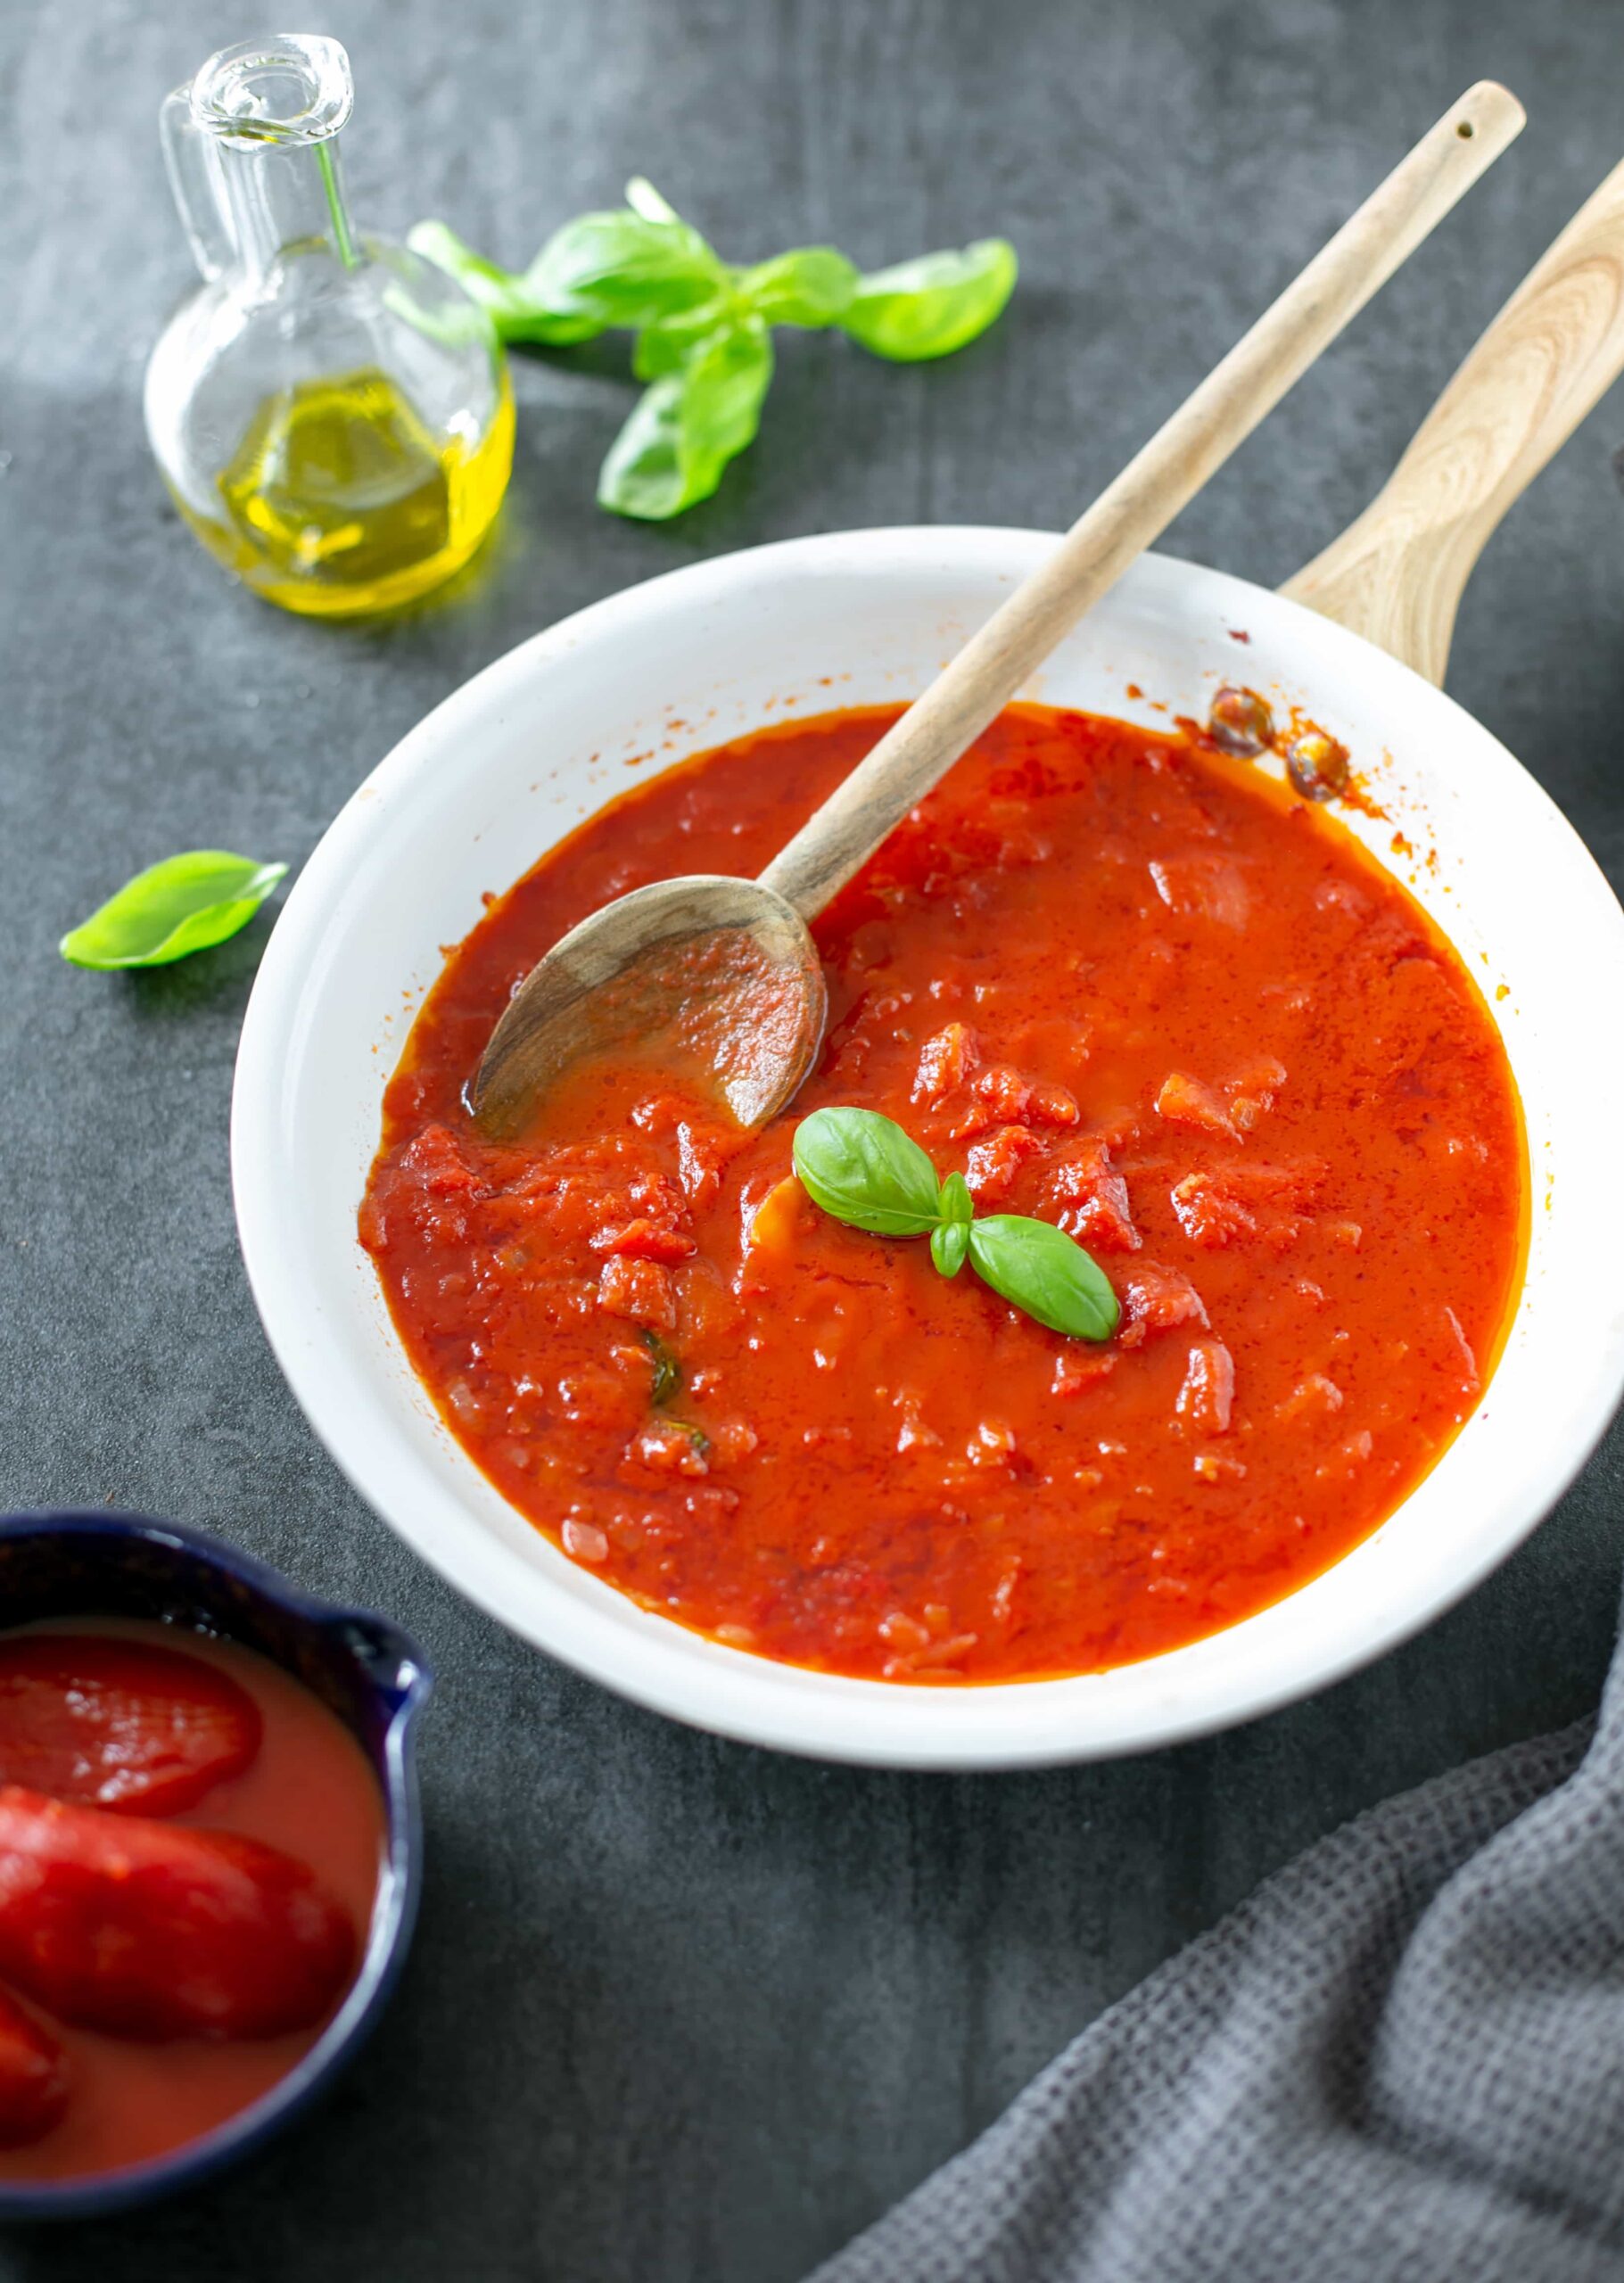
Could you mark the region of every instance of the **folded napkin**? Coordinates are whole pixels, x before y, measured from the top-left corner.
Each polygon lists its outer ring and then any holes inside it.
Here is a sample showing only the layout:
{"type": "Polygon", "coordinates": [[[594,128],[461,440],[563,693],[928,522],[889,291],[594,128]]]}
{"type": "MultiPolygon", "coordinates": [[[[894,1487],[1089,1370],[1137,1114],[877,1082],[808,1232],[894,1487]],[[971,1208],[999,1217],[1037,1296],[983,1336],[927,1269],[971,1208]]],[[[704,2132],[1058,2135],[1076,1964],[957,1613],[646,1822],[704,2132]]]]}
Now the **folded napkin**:
{"type": "Polygon", "coordinates": [[[1370,1812],[1314,1848],[1089,2027],[979,2140],[818,2272],[814,2283],[1624,2283],[1624,1652],[1620,1652],[1597,1721],[1495,1754],[1370,1812]]]}

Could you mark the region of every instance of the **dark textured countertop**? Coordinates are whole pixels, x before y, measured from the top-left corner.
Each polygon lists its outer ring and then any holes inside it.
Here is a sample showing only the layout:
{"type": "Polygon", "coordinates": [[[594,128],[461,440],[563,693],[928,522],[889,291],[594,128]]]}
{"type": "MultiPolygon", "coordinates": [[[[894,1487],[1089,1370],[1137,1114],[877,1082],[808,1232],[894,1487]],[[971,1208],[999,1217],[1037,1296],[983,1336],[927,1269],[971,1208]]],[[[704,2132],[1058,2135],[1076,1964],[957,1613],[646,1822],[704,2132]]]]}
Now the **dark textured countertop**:
{"type": "MultiPolygon", "coordinates": [[[[202,0],[12,0],[1,9],[0,479],[0,856],[7,954],[0,1034],[0,1505],[106,1502],[203,1522],[322,1590],[381,1603],[420,1634],[442,1676],[424,1740],[430,1872],[416,1952],[383,2032],[323,2112],[206,2195],[104,2226],[0,2235],[2,2281],[432,2283],[787,2283],[967,2139],[1073,2032],[1305,1842],[1398,1786],[1588,1708],[1612,1643],[1620,1574],[1618,1434],[1523,1552],[1443,1623],[1318,1700],[1210,1742],[1106,1767],[977,1780],[849,1773],[720,1743],[631,1709],[529,1651],[451,1596],[350,1494],[307,1430],[261,1339],[234,1241],[225,1142],[233,1050],[265,922],[223,951],[135,981],[69,971],[54,939],[138,864],[194,844],[302,860],[358,779],[445,692],[535,629],[627,582],[720,550],[807,531],[926,519],[1056,526],[1109,475],[1426,124],[1475,76],[1502,76],[1529,103],[1525,136],[1173,531],[1170,549],[1277,582],[1363,505],[1474,334],[1624,147],[1617,12],[1601,0],[1263,0],[1249,7],[1117,0],[340,0],[317,24],[350,44],[359,94],[346,153],[359,216],[389,231],[433,212],[508,260],[642,169],[738,258],[828,238],[869,264],[999,229],[1019,243],[1025,281],[997,332],[940,367],[886,369],[827,337],[787,337],[762,440],[711,503],[664,531],[598,514],[589,475],[629,399],[619,350],[522,363],[516,476],[499,537],[443,600],[392,625],[329,629],[280,615],[229,586],[169,511],[142,435],[138,389],[146,350],[189,275],[154,136],[158,99],[216,46],[265,25],[202,0]]],[[[1624,513],[1607,462],[1624,430],[1624,398],[1583,428],[1490,546],[1462,614],[1450,686],[1541,778],[1618,881],[1624,871],[1624,513]]]]}

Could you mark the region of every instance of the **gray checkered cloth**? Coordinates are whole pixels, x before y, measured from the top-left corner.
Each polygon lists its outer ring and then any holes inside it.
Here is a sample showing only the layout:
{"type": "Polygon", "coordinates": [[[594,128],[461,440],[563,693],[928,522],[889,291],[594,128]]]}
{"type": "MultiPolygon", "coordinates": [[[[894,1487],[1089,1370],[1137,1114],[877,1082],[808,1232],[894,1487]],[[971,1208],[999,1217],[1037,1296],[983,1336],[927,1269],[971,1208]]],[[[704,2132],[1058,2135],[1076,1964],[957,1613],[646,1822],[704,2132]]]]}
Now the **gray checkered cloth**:
{"type": "Polygon", "coordinates": [[[1082,2033],[984,2136],[828,2264],[813,2283],[1624,2283],[1624,1652],[1620,1655],[1597,1722],[1496,1754],[1375,1809],[1317,1845],[1082,2033]]]}

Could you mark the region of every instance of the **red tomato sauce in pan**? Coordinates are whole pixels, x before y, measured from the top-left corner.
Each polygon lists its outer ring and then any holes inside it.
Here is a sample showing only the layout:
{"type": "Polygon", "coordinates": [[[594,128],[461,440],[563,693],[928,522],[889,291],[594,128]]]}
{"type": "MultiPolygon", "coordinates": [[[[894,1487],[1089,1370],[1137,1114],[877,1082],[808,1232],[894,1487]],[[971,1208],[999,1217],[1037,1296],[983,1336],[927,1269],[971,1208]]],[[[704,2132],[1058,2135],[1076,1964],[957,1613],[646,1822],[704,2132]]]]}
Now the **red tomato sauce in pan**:
{"type": "MultiPolygon", "coordinates": [[[[152,2161],[210,2132],[276,2086],[316,2043],[353,1981],[366,1942],[384,1852],[384,1803],[360,1747],[335,1716],[281,1669],[236,1644],[155,1624],[92,1617],[0,1634],[0,2182],[64,2181],[152,2161]],[[185,1718],[162,1726],[152,1703],[126,1711],[105,1747],[114,1779],[87,1778],[69,1740],[84,1718],[47,1724],[37,1696],[20,1697],[11,1651],[62,1638],[154,1648],[224,1682],[213,1705],[185,1687],[185,1718]],[[213,1833],[275,1850],[295,1882],[282,1954],[254,1934],[241,1945],[226,1983],[205,1894],[199,1908],[182,1892],[189,1849],[213,1833]],[[159,1988],[172,1972],[177,2004],[215,2007],[218,2033],[177,2033],[163,2021],[124,2022],[120,2033],[62,2017],[49,2000],[69,1949],[79,1953],[76,2012],[104,2011],[116,1995],[128,2015],[132,1972],[159,1988]],[[19,1824],[38,1830],[57,1811],[79,1844],[44,1900],[24,1895],[34,1861],[12,1850],[19,1824]],[[29,2040],[50,2072],[48,2130],[32,2130],[16,2112],[28,2091],[18,2040],[29,2040]],[[141,1906],[152,1955],[144,1966],[115,1891],[144,1883],[151,1903],[141,1906]],[[296,1944],[308,1973],[288,1990],[288,1949],[296,1944]],[[290,2002],[301,2026],[260,2033],[290,2002]],[[115,1892],[106,1916],[95,1889],[102,1879],[115,1892]],[[46,1996],[29,1964],[37,1944],[46,1996]]],[[[265,1857],[252,1850],[247,1867],[263,1879],[265,1857]]]]}
{"type": "Polygon", "coordinates": [[[993,1682],[1092,1671],[1184,1644],[1277,1601],[1364,1538],[1430,1466],[1480,1398],[1521,1283],[1528,1179],[1520,1107],[1496,1028],[1458,955],[1411,897],[1323,810],[1183,733],[1023,706],[1002,715],[816,923],[832,1006],[822,1060],[790,1111],[753,1136],[647,1061],[579,1071],[549,1096],[523,1148],[486,1145],[472,1130],[461,1092],[514,985],[556,937],[614,894],[679,872],[756,872],[894,718],[871,708],[775,728],[688,761],[600,811],[499,900],[446,964],[387,1092],[383,1135],[359,1224],[411,1359],[458,1440],[507,1498],[581,1563],[644,1605],[731,1644],[809,1667],[906,1683],[993,1682]],[[1119,1293],[1123,1323],[1102,1347],[1044,1331],[969,1276],[938,1277],[923,1242],[881,1240],[823,1216],[789,1173],[796,1120],[825,1103],[882,1110],[969,1182],[980,1207],[1048,1217],[1088,1246],[1119,1293]]]}

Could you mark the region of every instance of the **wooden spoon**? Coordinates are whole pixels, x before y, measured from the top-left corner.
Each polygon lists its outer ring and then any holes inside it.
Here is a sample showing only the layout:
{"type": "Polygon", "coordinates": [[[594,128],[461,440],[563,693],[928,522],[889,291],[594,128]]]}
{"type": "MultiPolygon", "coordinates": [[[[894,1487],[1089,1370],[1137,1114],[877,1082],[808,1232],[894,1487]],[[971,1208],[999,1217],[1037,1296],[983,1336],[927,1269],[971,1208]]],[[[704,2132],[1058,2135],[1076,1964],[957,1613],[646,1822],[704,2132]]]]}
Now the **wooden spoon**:
{"type": "Polygon", "coordinates": [[[1067,632],[1168,523],[1522,128],[1525,113],[1504,87],[1481,81],[1439,120],[1072,527],[1039,569],[1024,581],[755,880],[694,876],[655,884],[613,901],[566,935],[525,977],[495,1028],[469,1092],[476,1122],[493,1136],[518,1133],[540,1092],[582,1055],[650,1051],[709,1079],[743,1127],[761,1125],[795,1096],[820,1048],[827,1013],[823,973],[806,925],[984,729],[1067,632]]]}

